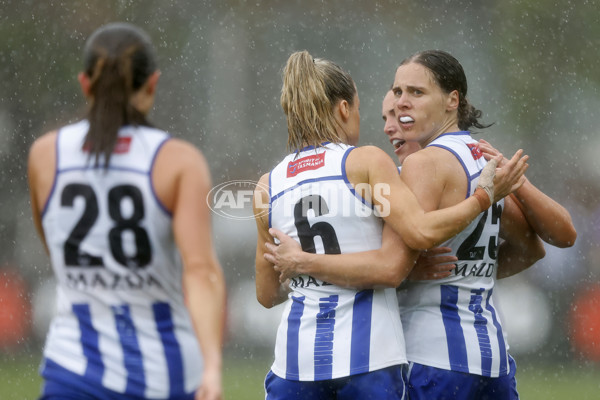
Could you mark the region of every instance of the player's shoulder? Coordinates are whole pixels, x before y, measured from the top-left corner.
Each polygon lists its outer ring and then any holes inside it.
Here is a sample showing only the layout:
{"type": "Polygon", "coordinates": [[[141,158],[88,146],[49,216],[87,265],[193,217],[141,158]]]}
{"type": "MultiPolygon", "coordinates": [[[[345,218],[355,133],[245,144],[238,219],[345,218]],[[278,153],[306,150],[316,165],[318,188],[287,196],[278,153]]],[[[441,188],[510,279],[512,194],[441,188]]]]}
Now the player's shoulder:
{"type": "Polygon", "coordinates": [[[395,165],[387,153],[380,148],[372,145],[364,145],[366,146],[355,147],[350,153],[347,158],[346,167],[348,169],[352,169],[353,167],[362,168],[366,166],[370,166],[388,164],[395,165]]]}
{"type": "Polygon", "coordinates": [[[182,139],[169,137],[162,146],[157,157],[168,160],[168,164],[175,166],[183,166],[204,165],[206,162],[205,158],[202,152],[198,147],[187,141],[182,139]]]}
{"type": "Polygon", "coordinates": [[[258,180],[254,190],[255,196],[260,196],[264,198],[268,198],[270,195],[269,196],[270,190],[270,173],[265,173],[258,180]]]}
{"type": "Polygon", "coordinates": [[[50,149],[54,148],[57,139],[58,133],[57,129],[46,133],[42,135],[36,139],[34,141],[30,147],[30,153],[35,152],[44,152],[50,149]]]}
{"type": "Polygon", "coordinates": [[[42,168],[50,168],[54,169],[54,162],[56,156],[55,151],[58,134],[58,130],[53,130],[42,135],[33,142],[29,150],[28,163],[31,168],[37,165],[42,168]]]}

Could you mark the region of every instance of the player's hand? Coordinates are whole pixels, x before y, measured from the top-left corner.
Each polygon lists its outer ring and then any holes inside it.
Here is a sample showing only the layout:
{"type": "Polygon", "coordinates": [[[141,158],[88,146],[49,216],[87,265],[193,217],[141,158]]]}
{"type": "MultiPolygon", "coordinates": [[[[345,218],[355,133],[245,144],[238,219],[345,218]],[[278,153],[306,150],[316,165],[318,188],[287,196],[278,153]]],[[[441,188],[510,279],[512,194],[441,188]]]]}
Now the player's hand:
{"type": "Polygon", "coordinates": [[[203,374],[202,380],[200,386],[195,393],[194,400],[223,400],[221,374],[218,369],[206,369],[203,374]]]}
{"type": "Polygon", "coordinates": [[[450,276],[456,267],[455,262],[458,261],[458,257],[449,254],[452,250],[448,247],[438,247],[421,252],[421,253],[408,277],[409,280],[430,280],[446,278],[450,276]]]}
{"type": "MultiPolygon", "coordinates": [[[[496,169],[496,173],[494,179],[494,203],[521,187],[526,180],[524,174],[529,165],[527,163],[529,156],[527,155],[523,155],[523,150],[519,149],[514,156],[501,167],[496,169]]],[[[501,154],[491,159],[500,162],[502,156],[501,154]]]]}
{"type": "MultiPolygon", "coordinates": [[[[481,138],[478,142],[478,147],[482,153],[484,157],[488,161],[497,156],[502,154],[488,142],[481,138]]],[[[503,167],[509,160],[503,157],[498,161],[498,167],[503,167]]]]}
{"type": "Polygon", "coordinates": [[[299,275],[302,273],[303,262],[305,254],[302,250],[300,244],[290,237],[279,230],[271,227],[268,232],[281,243],[277,245],[270,243],[265,243],[266,250],[263,255],[265,259],[274,265],[274,270],[280,273],[279,279],[282,284],[289,279],[299,275]]]}

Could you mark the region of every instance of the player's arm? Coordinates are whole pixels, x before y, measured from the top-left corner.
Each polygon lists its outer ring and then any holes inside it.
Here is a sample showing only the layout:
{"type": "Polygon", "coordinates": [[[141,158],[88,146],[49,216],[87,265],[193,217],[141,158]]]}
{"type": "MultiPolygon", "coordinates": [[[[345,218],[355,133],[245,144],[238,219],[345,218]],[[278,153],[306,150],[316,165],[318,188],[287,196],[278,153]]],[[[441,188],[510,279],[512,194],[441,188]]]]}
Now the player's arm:
{"type": "Polygon", "coordinates": [[[407,279],[410,281],[442,279],[451,276],[452,272],[456,267],[457,257],[446,253],[451,253],[452,249],[448,247],[438,247],[422,251],[419,255],[412,270],[407,279]]]}
{"type": "Polygon", "coordinates": [[[498,246],[498,267],[497,278],[500,279],[508,277],[527,269],[537,261],[545,256],[545,251],[542,241],[528,222],[512,195],[505,197],[504,208],[500,221],[500,237],[505,240],[498,246]]]}
{"type": "Polygon", "coordinates": [[[269,175],[265,174],[261,178],[255,190],[254,195],[253,207],[257,229],[257,242],[255,258],[255,273],[256,295],[260,304],[268,309],[285,301],[289,292],[288,286],[279,282],[279,273],[274,270],[273,265],[263,256],[267,250],[265,243],[274,243],[273,238],[269,233],[269,228],[268,213],[263,212],[270,201],[269,194],[266,189],[269,184],[268,179],[269,175]]]}
{"type": "MultiPolygon", "coordinates": [[[[513,193],[516,204],[520,207],[528,222],[540,238],[546,242],[555,246],[563,248],[572,246],[576,239],[577,234],[569,213],[564,207],[541,191],[525,178],[524,184],[513,193]]],[[[496,156],[499,152],[485,140],[479,140],[479,147],[482,151],[486,159],[496,156]]],[[[501,165],[507,160],[503,159],[500,163],[501,165]]]]}
{"type": "Polygon", "coordinates": [[[166,204],[172,206],[172,223],[175,240],[182,257],[183,267],[183,283],[186,302],[203,356],[204,366],[201,385],[196,394],[196,398],[218,399],[222,397],[222,354],[226,291],[223,273],[215,252],[212,240],[210,211],[206,201],[211,185],[209,169],[203,156],[195,147],[183,141],[172,139],[163,146],[158,155],[153,174],[154,181],[166,204]],[[161,188],[169,186],[168,194],[161,188]]]}
{"type": "Polygon", "coordinates": [[[57,138],[57,132],[53,131],[46,134],[37,139],[32,145],[29,152],[28,161],[28,181],[33,223],[47,253],[48,249],[43,229],[41,219],[41,215],[44,206],[50,194],[55,177],[56,163],[55,145],[57,138]]]}
{"type": "Polygon", "coordinates": [[[361,289],[371,288],[398,287],[410,272],[419,252],[408,248],[391,228],[385,223],[382,235],[382,245],[380,249],[362,252],[331,255],[323,254],[315,254],[303,252],[300,246],[295,240],[275,228],[268,231],[281,242],[278,246],[267,241],[266,246],[268,252],[264,253],[265,259],[275,266],[275,271],[279,272],[279,281],[283,282],[300,274],[306,274],[327,282],[343,287],[361,289]]]}
{"type": "MultiPolygon", "coordinates": [[[[382,150],[372,146],[365,146],[353,150],[347,158],[346,169],[350,182],[354,184],[369,183],[373,202],[379,209],[383,218],[403,239],[408,246],[414,249],[428,249],[455,235],[462,230],[478,215],[482,212],[482,204],[491,205],[490,199],[478,200],[481,194],[470,197],[456,205],[435,211],[425,212],[410,189],[401,181],[396,168],[390,157],[382,150]],[[390,207],[393,203],[400,206],[390,207]]],[[[521,157],[522,152],[518,151],[513,158],[498,171],[494,180],[494,201],[502,198],[517,188],[521,184],[520,179],[527,168],[527,156],[521,157]]],[[[417,152],[407,158],[402,168],[403,174],[408,161],[423,152],[417,152]]]]}

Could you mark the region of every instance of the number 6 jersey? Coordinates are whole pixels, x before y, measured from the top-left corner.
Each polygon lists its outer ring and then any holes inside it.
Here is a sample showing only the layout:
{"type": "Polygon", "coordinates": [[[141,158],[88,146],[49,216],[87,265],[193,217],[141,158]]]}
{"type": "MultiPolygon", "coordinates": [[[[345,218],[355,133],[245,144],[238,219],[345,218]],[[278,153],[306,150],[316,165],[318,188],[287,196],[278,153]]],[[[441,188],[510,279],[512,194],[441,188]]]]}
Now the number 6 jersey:
{"type": "MultiPolygon", "coordinates": [[[[331,379],[372,371],[406,362],[402,329],[398,312],[395,289],[364,290],[360,291],[336,286],[307,275],[301,275],[292,279],[290,285],[292,291],[285,306],[277,334],[272,372],[282,378],[298,381],[315,381],[331,379]]],[[[271,206],[270,225],[279,229],[299,242],[304,251],[329,254],[350,253],[376,249],[381,246],[382,221],[354,190],[346,177],[345,168],[346,157],[353,148],[347,145],[327,143],[318,148],[308,147],[288,156],[272,170],[269,177],[271,206]]]]}
{"type": "Polygon", "coordinates": [[[44,350],[45,359],[40,372],[44,377],[73,384],[80,381],[93,386],[101,386],[121,394],[125,398],[177,398],[193,392],[197,388],[202,371],[202,359],[182,294],[182,269],[171,228],[171,215],[156,198],[151,179],[153,165],[157,152],[169,136],[165,132],[147,127],[122,127],[108,168],[94,166],[94,161],[83,146],[89,123],[83,121],[60,129],[57,137],[55,182],[42,214],[42,223],[55,275],[57,279],[57,313],[52,322],[44,350]],[[74,374],[80,377],[76,380],[69,379],[74,374]]]}
{"type": "MultiPolygon", "coordinates": [[[[411,281],[403,283],[398,291],[400,311],[406,339],[408,361],[443,369],[493,377],[503,376],[508,373],[508,354],[499,316],[492,297],[496,275],[496,262],[500,217],[504,201],[502,200],[485,211],[460,233],[439,246],[452,248],[452,254],[458,258],[457,267],[448,278],[426,281],[411,281]]],[[[487,163],[468,132],[456,132],[441,135],[428,145],[444,148],[454,154],[462,165],[468,180],[467,198],[475,191],[482,168],[487,163]]]]}

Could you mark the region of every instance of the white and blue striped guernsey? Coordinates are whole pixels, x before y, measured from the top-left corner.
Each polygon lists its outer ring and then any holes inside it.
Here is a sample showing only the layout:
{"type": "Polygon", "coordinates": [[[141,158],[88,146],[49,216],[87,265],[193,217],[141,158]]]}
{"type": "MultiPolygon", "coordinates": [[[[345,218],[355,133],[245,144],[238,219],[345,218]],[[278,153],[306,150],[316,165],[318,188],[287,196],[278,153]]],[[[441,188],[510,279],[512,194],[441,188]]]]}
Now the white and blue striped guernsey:
{"type": "MultiPolygon", "coordinates": [[[[344,377],[406,363],[404,338],[398,311],[395,289],[359,290],[342,288],[306,275],[301,275],[291,280],[291,290],[277,333],[273,373],[284,379],[299,381],[317,381],[344,377]]],[[[270,172],[271,207],[270,224],[299,241],[305,251],[330,254],[349,253],[376,249],[381,246],[382,220],[374,214],[373,208],[357,195],[346,177],[345,166],[346,158],[353,147],[341,144],[325,143],[321,148],[308,147],[287,157],[270,172]]]]}
{"type": "Polygon", "coordinates": [[[122,398],[175,399],[194,392],[199,384],[203,366],[198,344],[182,294],[182,267],[171,229],[171,215],[156,198],[151,180],[152,169],[157,152],[169,137],[165,132],[147,127],[125,127],[120,130],[118,142],[106,171],[102,165],[95,167],[83,145],[88,128],[86,120],[60,129],[56,146],[57,162],[54,185],[42,215],[43,228],[57,282],[57,313],[52,322],[45,346],[41,374],[47,379],[70,384],[69,379],[75,376],[89,386],[109,389],[122,398]]]}
{"type": "MultiPolygon", "coordinates": [[[[453,255],[458,256],[457,267],[450,277],[438,280],[405,282],[398,291],[400,309],[406,340],[408,361],[443,369],[493,377],[502,376],[508,374],[508,352],[499,317],[492,296],[496,277],[497,253],[500,217],[504,203],[503,199],[484,212],[459,234],[439,246],[451,247],[453,255]]],[[[477,142],[465,131],[441,135],[428,145],[443,148],[454,154],[462,165],[469,182],[467,198],[474,192],[481,171],[487,162],[475,146],[477,142]]]]}

